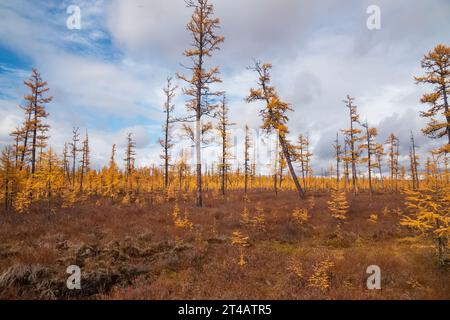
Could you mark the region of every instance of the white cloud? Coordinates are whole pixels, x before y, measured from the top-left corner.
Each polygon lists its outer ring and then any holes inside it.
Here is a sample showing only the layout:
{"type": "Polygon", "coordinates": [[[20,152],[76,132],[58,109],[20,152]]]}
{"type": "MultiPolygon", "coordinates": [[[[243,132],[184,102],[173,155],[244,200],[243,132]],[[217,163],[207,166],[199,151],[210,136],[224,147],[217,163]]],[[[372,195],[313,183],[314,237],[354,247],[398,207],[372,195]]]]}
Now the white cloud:
{"type": "MultiPolygon", "coordinates": [[[[208,63],[221,66],[224,78],[220,88],[228,92],[231,119],[242,129],[246,123],[255,128],[260,125],[259,104],[245,104],[244,99],[257,77],[244,68],[255,58],[274,63],[273,82],[283,98],[292,104],[295,112],[290,114],[290,126],[293,138],[299,133],[310,133],[316,155],[315,166],[327,168],[335,132],[347,126],[347,116],[342,101],[347,93],[355,96],[362,118],[380,126],[381,135],[398,130],[406,149],[410,128],[418,135],[423,122],[418,116],[420,94],[426,90],[414,84],[413,75],[420,73],[419,62],[423,54],[439,42],[449,43],[450,4],[442,0],[420,2],[376,0],[382,11],[382,29],[373,33],[365,28],[366,7],[374,1],[338,1],[256,0],[235,1],[215,0],[216,12],[223,22],[220,32],[227,38],[221,49],[208,63]]],[[[107,162],[112,144],[124,141],[126,132],[134,132],[138,141],[138,163],[158,162],[159,147],[156,143],[163,114],[160,110],[163,100],[161,88],[167,75],[181,70],[179,63],[188,61],[181,54],[191,41],[184,27],[191,13],[182,0],[90,1],[73,1],[82,8],[82,31],[70,32],[65,29],[65,7],[70,1],[43,4],[29,1],[8,2],[0,4],[0,44],[27,58],[42,71],[56,100],[49,106],[52,142],[60,146],[69,139],[72,126],[89,129],[96,164],[107,162]]],[[[5,96],[0,112],[8,115],[1,118],[0,144],[8,142],[8,132],[21,115],[17,108],[25,89],[19,85],[29,74],[0,72],[0,88],[5,96]]],[[[185,114],[184,99],[179,90],[175,102],[178,115],[185,114]]],[[[433,146],[429,139],[418,138],[423,150],[433,146]]]]}

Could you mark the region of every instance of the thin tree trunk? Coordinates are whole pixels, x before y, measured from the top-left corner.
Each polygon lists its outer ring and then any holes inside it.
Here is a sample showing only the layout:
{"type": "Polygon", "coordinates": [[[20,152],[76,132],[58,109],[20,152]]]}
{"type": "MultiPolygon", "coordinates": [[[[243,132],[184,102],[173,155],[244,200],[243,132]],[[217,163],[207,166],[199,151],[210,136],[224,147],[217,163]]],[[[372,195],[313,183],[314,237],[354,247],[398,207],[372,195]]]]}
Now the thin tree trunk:
{"type": "Polygon", "coordinates": [[[280,144],[282,148],[283,153],[291,175],[297,190],[300,198],[302,199],[306,198],[303,190],[299,182],[291,161],[287,144],[284,138],[281,134],[278,134],[280,144]]]}
{"type": "Polygon", "coordinates": [[[275,195],[279,194],[278,193],[277,184],[277,177],[278,171],[277,166],[278,162],[279,150],[278,152],[279,144],[277,140],[276,144],[275,157],[274,168],[273,183],[275,195]]]}
{"type": "Polygon", "coordinates": [[[202,195],[202,175],[201,154],[201,135],[200,114],[200,109],[197,110],[196,132],[196,142],[195,140],[196,148],[196,174],[197,180],[196,199],[196,203],[197,207],[201,207],[203,206],[202,195]]]}
{"type": "Polygon", "coordinates": [[[170,97],[168,94],[167,98],[166,107],[166,120],[165,131],[164,152],[164,185],[166,189],[168,188],[169,180],[169,167],[168,150],[169,128],[170,112],[169,107],[170,109],[170,97]]]}
{"type": "Polygon", "coordinates": [[[279,186],[280,190],[282,188],[283,176],[283,170],[284,172],[283,168],[284,169],[282,164],[281,163],[282,159],[281,161],[281,156],[280,158],[280,162],[279,166],[280,164],[279,179],[279,186]]]}
{"type": "Polygon", "coordinates": [[[34,126],[33,130],[32,147],[32,156],[31,165],[32,163],[31,173],[33,174],[35,173],[36,165],[36,156],[37,128],[38,121],[37,116],[37,91],[38,89],[36,87],[36,91],[34,105],[34,121],[33,126],[34,126]]]}
{"type": "Polygon", "coordinates": [[[354,190],[355,195],[357,193],[357,189],[356,182],[357,184],[356,171],[356,163],[355,148],[354,143],[353,124],[353,118],[351,108],[350,110],[350,115],[351,125],[350,130],[351,130],[350,134],[350,138],[351,158],[352,178],[352,183],[354,190]]]}
{"type": "Polygon", "coordinates": [[[224,122],[222,125],[222,159],[221,178],[221,187],[222,195],[225,195],[225,185],[226,175],[225,177],[226,169],[226,144],[227,140],[226,131],[226,126],[224,122]]]}
{"type": "MultiPolygon", "coordinates": [[[[445,112],[447,123],[447,131],[448,143],[450,146],[450,113],[447,94],[447,87],[445,83],[442,85],[442,89],[441,89],[443,93],[444,105],[445,112]]],[[[441,74],[445,73],[444,72],[441,66],[441,74]]]]}
{"type": "Polygon", "coordinates": [[[369,187],[371,197],[373,193],[372,180],[372,168],[371,157],[372,155],[371,150],[370,137],[370,130],[368,124],[366,124],[367,145],[368,159],[368,171],[369,187]]]}

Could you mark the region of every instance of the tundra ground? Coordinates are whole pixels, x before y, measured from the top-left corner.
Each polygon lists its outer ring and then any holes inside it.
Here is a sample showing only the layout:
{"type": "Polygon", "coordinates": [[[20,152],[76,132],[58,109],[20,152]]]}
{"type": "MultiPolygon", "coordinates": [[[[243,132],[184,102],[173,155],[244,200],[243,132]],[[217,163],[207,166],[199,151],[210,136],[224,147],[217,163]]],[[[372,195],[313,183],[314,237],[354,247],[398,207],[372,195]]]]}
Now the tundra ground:
{"type": "Polygon", "coordinates": [[[282,299],[450,299],[450,270],[438,266],[432,241],[418,237],[411,231],[399,226],[399,215],[403,210],[403,196],[395,194],[349,195],[350,207],[347,220],[339,230],[327,207],[328,194],[309,194],[307,201],[299,201],[294,192],[280,192],[276,197],[272,191],[251,192],[246,200],[241,192],[230,192],[225,198],[213,192],[205,194],[205,207],[196,209],[192,196],[185,195],[159,203],[154,202],[126,205],[103,200],[81,204],[75,209],[65,209],[51,215],[40,211],[23,214],[0,215],[0,297],[4,299],[282,299]],[[81,290],[68,290],[66,286],[66,268],[70,265],[78,265],[82,271],[81,290]],[[381,269],[381,290],[368,290],[366,268],[371,265],[378,265],[381,269]],[[192,227],[175,225],[173,213],[176,203],[183,218],[192,223],[192,227]],[[248,238],[248,246],[233,245],[231,240],[234,230],[248,238]],[[301,225],[292,215],[295,209],[307,209],[309,219],[301,225]],[[245,205],[248,210],[248,219],[242,216],[245,205]]]}

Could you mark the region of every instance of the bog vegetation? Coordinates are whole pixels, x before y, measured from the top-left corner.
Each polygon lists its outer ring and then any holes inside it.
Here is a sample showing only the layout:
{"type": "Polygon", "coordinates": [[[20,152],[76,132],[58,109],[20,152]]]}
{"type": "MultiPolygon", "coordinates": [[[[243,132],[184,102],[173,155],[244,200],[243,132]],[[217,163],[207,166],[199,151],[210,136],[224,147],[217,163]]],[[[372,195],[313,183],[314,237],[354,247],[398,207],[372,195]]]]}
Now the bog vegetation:
{"type": "MultiPolygon", "coordinates": [[[[379,131],[366,121],[362,122],[357,106],[357,99],[343,93],[342,112],[348,114],[348,120],[330,143],[335,159],[328,170],[317,171],[311,164],[314,154],[308,135],[300,132],[295,140],[289,129],[289,112],[301,112],[301,106],[293,106],[282,99],[271,82],[271,64],[255,61],[249,68],[255,74],[255,87],[248,90],[246,101],[260,107],[261,127],[268,133],[275,133],[277,137],[277,155],[270,174],[258,174],[253,142],[246,125],[244,154],[232,155],[231,128],[236,126],[230,117],[226,93],[213,88],[220,88],[220,68],[208,66],[216,51],[226,43],[220,32],[220,21],[214,14],[214,6],[207,0],[190,0],[187,6],[194,12],[187,26],[193,45],[183,53],[191,64],[176,76],[185,85],[180,92],[170,76],[162,86],[166,98],[162,110],[166,114],[161,137],[161,166],[135,166],[136,146],[132,132],[126,136],[127,146],[124,154],[117,154],[116,144],[112,145],[109,162],[99,169],[91,167],[91,153],[88,132],[74,127],[71,141],[66,142],[60,155],[48,143],[51,130],[46,120],[50,116],[45,107],[52,103],[51,89],[38,70],[33,69],[30,78],[24,81],[23,120],[11,134],[11,144],[2,150],[0,159],[1,217],[10,232],[24,228],[23,221],[39,221],[43,224],[69,214],[71,219],[78,219],[72,213],[89,209],[92,215],[117,207],[125,217],[131,207],[146,212],[159,222],[149,228],[159,228],[173,232],[174,242],[150,251],[164,253],[185,249],[182,243],[201,239],[231,246],[224,256],[239,268],[237,277],[244,277],[246,270],[252,268],[250,254],[252,244],[260,250],[251,257],[264,260],[263,249],[291,253],[285,257],[286,271],[295,278],[299,286],[319,296],[327,293],[339,276],[334,269],[343,262],[325,256],[306,267],[295,257],[308,248],[304,246],[296,248],[287,242],[273,242],[284,232],[294,232],[296,240],[312,245],[307,235],[315,232],[317,220],[327,216],[329,241],[344,241],[369,231],[353,230],[351,224],[363,216],[368,228],[379,231],[382,225],[403,235],[429,243],[425,250],[429,269],[435,263],[442,267],[449,263],[450,211],[449,155],[450,151],[450,114],[448,96],[450,92],[450,47],[439,44],[425,55],[421,63],[423,74],[414,78],[418,85],[426,84],[422,99],[423,111],[418,115],[429,120],[422,134],[438,141],[439,147],[420,159],[413,131],[409,141],[400,141],[395,132],[390,132],[387,141],[378,140],[379,131]],[[221,155],[209,168],[202,168],[201,150],[210,134],[219,135],[221,155]],[[182,126],[186,137],[195,144],[195,155],[186,149],[174,158],[173,128],[182,126]],[[187,116],[175,119],[173,99],[178,93],[186,96],[187,116]],[[288,197],[289,204],[279,216],[273,208],[277,201],[284,204],[288,197]],[[207,208],[219,208],[213,219],[201,217],[207,208]],[[400,143],[410,145],[409,154],[400,154],[400,143]],[[242,159],[236,168],[229,163],[232,156],[242,159]],[[190,156],[195,156],[196,165],[190,166],[190,156]],[[229,228],[222,227],[229,213],[229,228]],[[45,220],[34,220],[36,216],[46,216],[45,220]],[[280,228],[287,221],[290,230],[280,228]],[[382,209],[378,203],[386,203],[382,209]]],[[[0,288],[11,275],[15,254],[9,256],[3,246],[0,253],[9,260],[1,268],[11,267],[0,278],[0,288]]],[[[126,293],[120,291],[113,294],[121,297],[156,296],[150,292],[126,293]]],[[[178,272],[173,278],[181,283],[189,275],[178,272]]],[[[340,277],[340,285],[352,287],[351,280],[340,277]]],[[[51,233],[57,225],[49,223],[45,233],[51,233]]],[[[127,281],[144,281],[134,273],[127,281]]],[[[410,279],[414,287],[427,280],[410,279]]],[[[88,221],[88,215],[80,214],[80,221],[88,221]]],[[[267,280],[266,286],[273,286],[273,280],[267,280]]],[[[222,259],[213,251],[213,259],[222,259]]],[[[116,220],[119,213],[112,213],[116,220]]]]}

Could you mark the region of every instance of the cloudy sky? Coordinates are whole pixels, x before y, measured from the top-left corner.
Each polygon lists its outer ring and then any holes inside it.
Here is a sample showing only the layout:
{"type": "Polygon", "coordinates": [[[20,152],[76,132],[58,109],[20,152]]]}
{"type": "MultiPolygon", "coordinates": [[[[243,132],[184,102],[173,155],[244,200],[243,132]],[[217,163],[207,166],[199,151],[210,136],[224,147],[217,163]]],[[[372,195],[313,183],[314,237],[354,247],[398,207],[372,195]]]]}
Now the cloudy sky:
{"type": "MultiPolygon", "coordinates": [[[[273,82],[283,99],[292,104],[294,112],[289,115],[292,138],[301,133],[310,135],[316,172],[330,164],[333,151],[331,145],[337,131],[348,126],[347,112],[342,101],[347,94],[354,96],[362,119],[379,128],[379,141],[383,142],[391,131],[400,135],[402,154],[408,153],[409,131],[413,130],[422,153],[428,151],[435,143],[419,134],[425,120],[418,118],[420,96],[427,88],[415,84],[412,76],[421,74],[420,59],[438,43],[450,44],[450,2],[446,0],[415,1],[403,0],[338,1],[334,0],[309,1],[305,0],[215,0],[216,15],[221,18],[222,26],[220,31],[226,38],[221,50],[207,63],[221,66],[223,82],[218,89],[227,91],[232,120],[236,123],[238,141],[245,123],[256,130],[261,124],[258,116],[259,104],[245,104],[244,98],[255,82],[255,76],[245,68],[255,59],[271,62],[273,66],[273,82]],[[365,24],[369,16],[366,11],[371,4],[381,8],[381,30],[369,30],[365,24]]],[[[161,134],[163,96],[162,89],[166,77],[182,70],[180,63],[188,63],[181,53],[191,42],[185,27],[191,13],[182,0],[104,0],[34,1],[16,0],[0,2],[0,147],[11,143],[9,134],[22,120],[22,112],[18,107],[26,90],[22,83],[29,75],[32,67],[37,67],[48,84],[55,99],[48,107],[52,146],[59,151],[71,135],[72,127],[79,127],[83,133],[88,129],[91,145],[93,162],[97,167],[107,162],[113,142],[123,151],[126,133],[133,132],[137,141],[138,164],[159,164],[159,146],[157,141],[161,134]],[[67,9],[72,4],[81,8],[81,30],[71,30],[66,27],[67,9]]],[[[178,90],[176,109],[179,115],[185,114],[184,97],[178,90]]]]}

